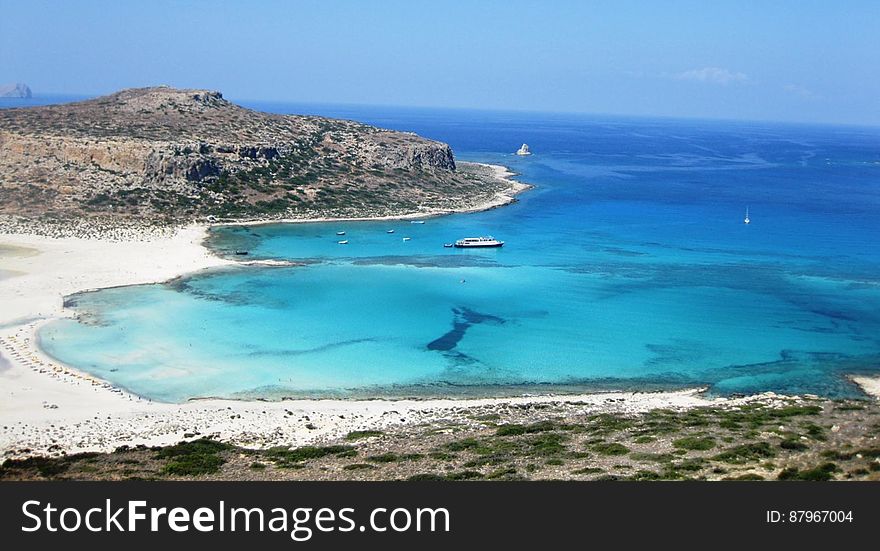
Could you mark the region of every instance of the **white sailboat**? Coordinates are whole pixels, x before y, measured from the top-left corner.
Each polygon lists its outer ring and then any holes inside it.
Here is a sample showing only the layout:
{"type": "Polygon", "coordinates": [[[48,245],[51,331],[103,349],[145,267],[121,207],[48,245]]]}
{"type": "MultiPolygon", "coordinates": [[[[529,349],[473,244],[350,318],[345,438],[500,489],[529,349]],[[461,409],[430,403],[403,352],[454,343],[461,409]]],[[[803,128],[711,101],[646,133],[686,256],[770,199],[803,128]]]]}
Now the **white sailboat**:
{"type": "Polygon", "coordinates": [[[516,151],[516,155],[522,156],[526,156],[531,155],[531,153],[528,145],[524,143],[523,143],[520,149],[516,151]]]}
{"type": "Polygon", "coordinates": [[[744,220],[744,224],[750,224],[749,210],[747,206],[746,211],[746,212],[744,220]]]}

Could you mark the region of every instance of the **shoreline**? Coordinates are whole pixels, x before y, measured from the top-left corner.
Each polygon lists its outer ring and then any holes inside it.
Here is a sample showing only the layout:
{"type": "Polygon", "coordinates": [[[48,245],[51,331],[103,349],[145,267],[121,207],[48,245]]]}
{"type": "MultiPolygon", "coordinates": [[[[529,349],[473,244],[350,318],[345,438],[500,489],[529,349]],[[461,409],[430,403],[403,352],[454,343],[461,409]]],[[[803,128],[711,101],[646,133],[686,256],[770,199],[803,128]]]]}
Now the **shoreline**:
{"type": "MultiPolygon", "coordinates": [[[[39,348],[37,333],[42,324],[72,315],[64,306],[65,297],[81,292],[119,286],[159,283],[207,269],[255,264],[216,256],[204,243],[212,226],[412,219],[493,209],[515,201],[517,194],[533,187],[510,178],[515,174],[501,165],[488,165],[496,177],[511,184],[489,200],[464,209],[370,218],[322,218],[188,225],[172,231],[131,230],[109,237],[49,237],[32,234],[0,233],[0,267],[5,275],[0,280],[0,382],[0,459],[92,451],[111,451],[120,445],[168,445],[187,438],[211,436],[246,447],[267,447],[275,445],[300,445],[340,438],[350,431],[410,423],[430,423],[462,409],[503,408],[524,404],[551,403],[567,404],[587,412],[637,412],[657,408],[685,409],[710,405],[732,405],[777,396],[769,393],[737,398],[706,398],[700,389],[651,392],[601,392],[477,398],[376,399],[299,399],[282,401],[202,399],[179,404],[152,402],[51,358],[39,348]]],[[[870,382],[854,379],[869,395],[880,396],[880,379],[870,382]]]]}

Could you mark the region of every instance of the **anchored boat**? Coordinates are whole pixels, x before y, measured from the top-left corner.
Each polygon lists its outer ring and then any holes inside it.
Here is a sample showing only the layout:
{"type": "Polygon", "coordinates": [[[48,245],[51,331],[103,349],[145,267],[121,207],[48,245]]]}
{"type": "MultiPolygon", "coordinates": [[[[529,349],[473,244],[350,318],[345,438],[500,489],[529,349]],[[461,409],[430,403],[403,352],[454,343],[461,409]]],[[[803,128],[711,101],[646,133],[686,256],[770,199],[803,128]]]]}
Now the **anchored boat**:
{"type": "Polygon", "coordinates": [[[492,236],[487,236],[485,237],[471,237],[462,239],[455,242],[454,245],[457,248],[479,248],[502,247],[504,242],[493,238],[492,236]]]}

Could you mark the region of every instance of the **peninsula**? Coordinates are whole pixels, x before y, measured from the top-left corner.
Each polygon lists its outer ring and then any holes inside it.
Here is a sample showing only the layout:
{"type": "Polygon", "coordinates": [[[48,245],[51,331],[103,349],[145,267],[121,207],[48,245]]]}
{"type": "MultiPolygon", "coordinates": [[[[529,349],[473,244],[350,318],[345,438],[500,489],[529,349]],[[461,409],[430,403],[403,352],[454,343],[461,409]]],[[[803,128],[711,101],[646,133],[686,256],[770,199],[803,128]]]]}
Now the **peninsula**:
{"type": "Polygon", "coordinates": [[[393,216],[463,210],[502,203],[526,186],[514,183],[483,165],[456,162],[450,146],[409,133],[385,130],[357,122],[302,115],[279,115],[250,110],[229,102],[217,91],[155,87],[124,90],[104,97],[68,104],[0,110],[0,185],[3,191],[0,214],[18,221],[64,222],[101,221],[117,226],[148,223],[170,225],[198,222],[393,216]]]}

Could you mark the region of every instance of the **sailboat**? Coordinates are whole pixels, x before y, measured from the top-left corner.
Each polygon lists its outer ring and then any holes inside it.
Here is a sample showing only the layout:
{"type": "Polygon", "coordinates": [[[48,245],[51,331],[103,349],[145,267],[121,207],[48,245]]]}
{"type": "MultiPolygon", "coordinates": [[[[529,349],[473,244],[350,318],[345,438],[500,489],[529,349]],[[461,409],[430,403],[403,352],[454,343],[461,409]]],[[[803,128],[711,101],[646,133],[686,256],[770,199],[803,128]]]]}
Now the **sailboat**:
{"type": "Polygon", "coordinates": [[[749,210],[747,206],[746,211],[746,212],[744,220],[744,224],[750,224],[749,210]]]}

